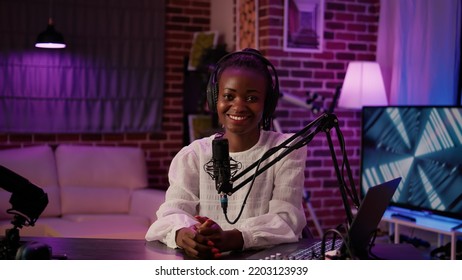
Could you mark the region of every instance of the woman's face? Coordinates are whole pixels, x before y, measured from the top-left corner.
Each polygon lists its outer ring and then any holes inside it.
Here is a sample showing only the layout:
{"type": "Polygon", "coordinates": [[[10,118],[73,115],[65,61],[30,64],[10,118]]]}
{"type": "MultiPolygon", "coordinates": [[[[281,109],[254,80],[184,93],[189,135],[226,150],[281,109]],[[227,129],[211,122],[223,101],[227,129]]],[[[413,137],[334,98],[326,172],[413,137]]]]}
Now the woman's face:
{"type": "Polygon", "coordinates": [[[254,139],[259,136],[259,125],[262,119],[266,94],[267,84],[264,75],[248,69],[238,68],[227,68],[221,74],[219,81],[219,90],[217,104],[217,110],[219,121],[224,127],[227,135],[233,134],[243,136],[250,136],[249,140],[254,139]]]}

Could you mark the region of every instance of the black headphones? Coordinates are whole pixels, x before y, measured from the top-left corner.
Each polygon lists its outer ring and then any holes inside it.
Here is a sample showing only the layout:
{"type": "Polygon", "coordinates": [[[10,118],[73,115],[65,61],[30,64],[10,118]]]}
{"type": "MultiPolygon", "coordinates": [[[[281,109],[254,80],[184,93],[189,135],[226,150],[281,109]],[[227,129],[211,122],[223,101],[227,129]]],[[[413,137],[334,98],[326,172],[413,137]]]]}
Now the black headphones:
{"type": "Polygon", "coordinates": [[[208,106],[211,112],[216,112],[217,110],[218,93],[219,93],[218,77],[222,69],[221,64],[228,59],[237,55],[246,54],[251,55],[257,58],[265,64],[268,67],[272,68],[273,75],[270,73],[268,73],[272,81],[272,86],[268,88],[265,99],[264,109],[262,121],[262,125],[264,130],[269,130],[271,126],[272,116],[276,108],[278,100],[280,96],[279,89],[279,83],[277,73],[275,67],[264,57],[261,54],[257,49],[246,48],[241,51],[234,52],[226,55],[221,58],[217,63],[214,70],[209,79],[206,90],[208,106]]]}

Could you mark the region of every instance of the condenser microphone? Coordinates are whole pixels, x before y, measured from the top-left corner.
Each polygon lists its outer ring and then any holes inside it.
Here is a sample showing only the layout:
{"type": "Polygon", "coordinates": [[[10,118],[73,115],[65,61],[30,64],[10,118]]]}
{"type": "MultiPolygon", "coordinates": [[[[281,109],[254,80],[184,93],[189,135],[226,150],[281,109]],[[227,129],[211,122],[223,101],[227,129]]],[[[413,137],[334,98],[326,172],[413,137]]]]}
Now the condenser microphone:
{"type": "Polygon", "coordinates": [[[212,150],[213,172],[215,180],[215,184],[217,192],[221,195],[226,195],[232,192],[231,174],[228,139],[223,138],[217,138],[212,141],[212,150]]]}

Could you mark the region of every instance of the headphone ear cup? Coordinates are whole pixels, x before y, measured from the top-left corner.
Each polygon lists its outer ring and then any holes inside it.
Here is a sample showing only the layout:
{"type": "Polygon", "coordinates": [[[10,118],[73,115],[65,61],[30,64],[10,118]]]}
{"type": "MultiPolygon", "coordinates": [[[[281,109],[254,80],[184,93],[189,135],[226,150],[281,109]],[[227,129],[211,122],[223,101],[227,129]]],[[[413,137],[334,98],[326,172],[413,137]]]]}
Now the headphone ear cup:
{"type": "Polygon", "coordinates": [[[272,118],[274,116],[272,116],[277,106],[278,101],[279,97],[279,90],[276,88],[270,88],[267,92],[264,117],[268,118],[272,118]]]}
{"type": "Polygon", "coordinates": [[[266,95],[264,108],[261,125],[264,130],[270,130],[272,118],[272,112],[274,112],[274,108],[276,104],[275,104],[273,95],[275,91],[271,88],[267,90],[266,95]]]}
{"type": "Polygon", "coordinates": [[[207,97],[207,101],[209,109],[211,112],[215,112],[217,111],[216,104],[217,106],[218,96],[218,84],[214,82],[213,83],[213,79],[214,75],[212,74],[207,85],[206,93],[207,97]]]}

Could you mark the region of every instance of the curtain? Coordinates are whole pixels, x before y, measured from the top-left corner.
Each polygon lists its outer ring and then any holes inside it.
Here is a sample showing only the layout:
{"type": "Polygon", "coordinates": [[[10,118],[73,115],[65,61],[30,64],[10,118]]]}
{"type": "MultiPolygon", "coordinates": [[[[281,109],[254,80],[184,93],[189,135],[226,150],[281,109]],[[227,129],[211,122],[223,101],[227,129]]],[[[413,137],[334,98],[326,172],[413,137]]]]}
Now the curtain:
{"type": "Polygon", "coordinates": [[[0,0],[0,105],[0,133],[70,133],[153,132],[160,130],[161,125],[164,78],[164,29],[165,1],[127,0],[0,0]],[[56,30],[63,34],[67,45],[66,49],[38,49],[34,47],[36,36],[46,28],[49,15],[53,17],[56,30]]]}
{"type": "Polygon", "coordinates": [[[458,94],[458,85],[460,66],[460,60],[461,4],[460,0],[381,0],[380,5],[380,13],[377,52],[377,60],[381,65],[390,105],[459,105],[458,94]]]}

